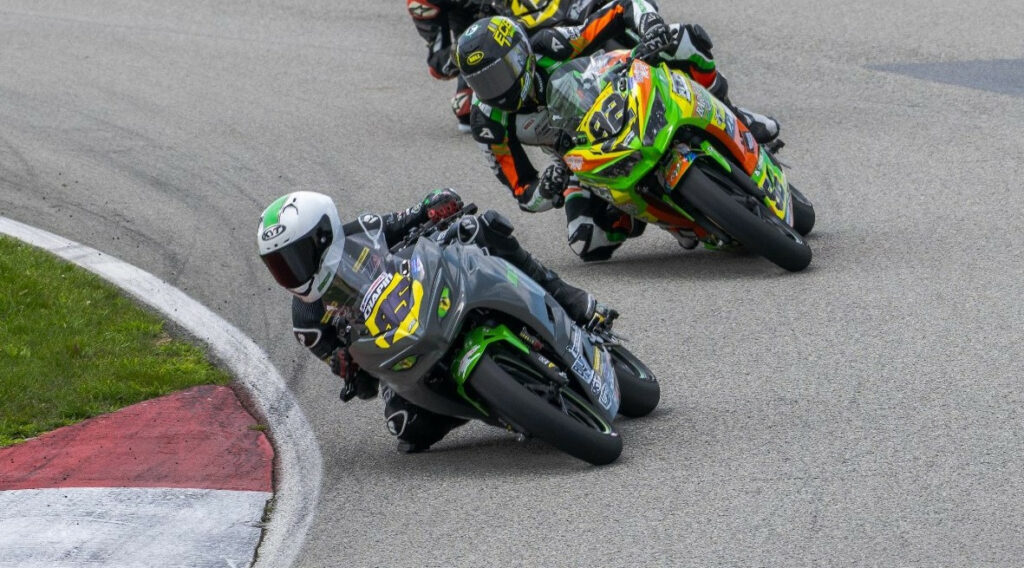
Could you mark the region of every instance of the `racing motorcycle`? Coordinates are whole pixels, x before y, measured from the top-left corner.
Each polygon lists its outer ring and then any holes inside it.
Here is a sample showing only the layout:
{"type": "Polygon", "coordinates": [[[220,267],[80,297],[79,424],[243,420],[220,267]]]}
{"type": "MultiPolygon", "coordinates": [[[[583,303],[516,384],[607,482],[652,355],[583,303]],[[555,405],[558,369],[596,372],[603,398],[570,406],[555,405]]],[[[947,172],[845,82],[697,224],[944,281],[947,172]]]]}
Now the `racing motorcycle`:
{"type": "Polygon", "coordinates": [[[685,74],[666,65],[650,65],[630,51],[611,51],[567,62],[553,72],[546,100],[555,125],[567,134],[561,157],[583,187],[627,214],[670,231],[686,249],[702,242],[708,248],[728,248],[739,244],[790,271],[800,271],[810,264],[812,251],[803,237],[814,227],[814,205],[789,182],[781,164],[770,146],[758,144],[747,128],[726,105],[685,74]]]}
{"type": "Polygon", "coordinates": [[[586,329],[576,324],[543,288],[510,263],[458,238],[453,220],[476,211],[471,204],[450,219],[421,226],[389,250],[381,231],[366,231],[346,237],[336,285],[341,281],[350,289],[351,308],[362,323],[349,330],[349,352],[356,363],[404,398],[437,414],[480,421],[521,435],[538,438],[573,456],[599,466],[614,461],[622,451],[622,440],[612,423],[617,414],[633,417],[649,414],[659,404],[660,387],[652,372],[606,328],[586,329]]]}

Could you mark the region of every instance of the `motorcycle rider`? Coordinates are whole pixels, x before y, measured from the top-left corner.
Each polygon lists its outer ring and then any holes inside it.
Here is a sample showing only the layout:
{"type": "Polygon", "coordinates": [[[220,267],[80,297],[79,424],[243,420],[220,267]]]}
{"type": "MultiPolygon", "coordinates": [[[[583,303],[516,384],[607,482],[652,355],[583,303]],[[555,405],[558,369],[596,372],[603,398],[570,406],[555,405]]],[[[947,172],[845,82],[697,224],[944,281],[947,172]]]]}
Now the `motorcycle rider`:
{"type": "MultiPolygon", "coordinates": [[[[293,331],[299,342],[329,366],[344,381],[340,399],[346,402],[355,397],[369,399],[378,396],[379,381],[362,370],[352,360],[347,350],[349,325],[361,323],[358,309],[352,309],[362,297],[363,293],[344,281],[345,270],[340,269],[345,238],[358,232],[381,232],[389,248],[399,242],[412,229],[426,222],[446,219],[464,208],[460,197],[451,187],[431,191],[423,201],[406,210],[381,216],[365,214],[343,225],[333,199],[324,194],[306,191],[289,193],[272,202],[261,215],[257,241],[260,257],[278,284],[293,294],[292,309],[293,331]]],[[[565,310],[580,325],[610,327],[618,313],[598,303],[589,293],[566,283],[522,248],[512,233],[513,227],[506,217],[490,209],[479,216],[465,216],[446,234],[456,233],[462,242],[473,243],[504,259],[541,285],[565,310]]],[[[397,437],[399,450],[408,453],[424,451],[466,421],[430,412],[407,401],[385,386],[382,393],[385,403],[386,426],[391,434],[397,437]]]]}
{"type": "MultiPolygon", "coordinates": [[[[583,23],[586,18],[609,0],[492,0],[492,5],[497,15],[502,15],[515,19],[525,27],[529,33],[542,28],[558,25],[577,25],[583,23]]],[[[648,0],[651,5],[657,6],[654,2],[648,0]]]]}
{"type": "Polygon", "coordinates": [[[443,80],[456,79],[456,91],[451,100],[451,107],[458,122],[458,127],[461,132],[470,132],[469,121],[472,93],[451,58],[452,45],[468,26],[478,19],[495,13],[488,0],[406,0],[408,12],[412,18],[417,31],[427,44],[427,60],[428,70],[433,78],[443,80]]]}
{"type": "MultiPolygon", "coordinates": [[[[540,212],[565,203],[569,246],[585,261],[606,260],[627,238],[641,235],[646,224],[622,213],[578,186],[559,156],[568,138],[551,124],[545,101],[548,77],[562,62],[588,54],[631,31],[637,36],[641,53],[655,55],[681,69],[731,107],[759,142],[768,142],[779,135],[776,120],[733,106],[727,98],[728,84],[716,68],[711,54],[712,42],[700,25],[666,25],[653,4],[645,0],[612,0],[587,16],[580,25],[544,27],[530,36],[520,23],[502,15],[478,20],[457,39],[454,60],[475,95],[470,121],[474,139],[481,144],[498,179],[510,189],[523,211],[540,212]],[[540,146],[555,159],[541,174],[532,164],[522,145],[540,146]]],[[[679,234],[680,244],[690,249],[696,241],[679,234]]]]}

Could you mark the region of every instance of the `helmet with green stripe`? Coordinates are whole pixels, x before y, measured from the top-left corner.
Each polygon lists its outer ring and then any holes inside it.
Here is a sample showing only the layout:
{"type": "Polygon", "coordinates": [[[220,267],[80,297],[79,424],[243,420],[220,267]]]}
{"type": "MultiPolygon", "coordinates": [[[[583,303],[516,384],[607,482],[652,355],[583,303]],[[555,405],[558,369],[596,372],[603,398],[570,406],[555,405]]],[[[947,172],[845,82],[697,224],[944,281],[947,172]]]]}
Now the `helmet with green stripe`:
{"type": "Polygon", "coordinates": [[[305,302],[310,303],[319,300],[336,273],[342,256],[344,234],[337,209],[332,199],[326,195],[307,191],[299,191],[282,196],[269,205],[262,214],[257,239],[260,257],[278,283],[305,302]]]}

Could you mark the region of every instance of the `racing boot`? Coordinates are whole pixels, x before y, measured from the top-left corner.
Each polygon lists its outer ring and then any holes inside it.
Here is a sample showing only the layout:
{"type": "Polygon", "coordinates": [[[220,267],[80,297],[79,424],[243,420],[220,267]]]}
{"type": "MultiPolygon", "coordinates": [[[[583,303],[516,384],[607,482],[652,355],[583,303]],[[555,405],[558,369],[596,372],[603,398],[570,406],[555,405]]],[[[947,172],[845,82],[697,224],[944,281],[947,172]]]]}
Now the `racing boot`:
{"type": "Polygon", "coordinates": [[[749,110],[741,107],[732,107],[737,116],[746,126],[756,141],[760,144],[764,144],[774,141],[779,135],[779,124],[775,119],[749,110]]]}
{"type": "Polygon", "coordinates": [[[420,453],[428,450],[431,446],[439,441],[453,429],[466,424],[467,420],[437,414],[415,405],[398,396],[390,387],[384,386],[380,394],[385,401],[385,425],[389,433],[397,438],[396,449],[401,453],[420,453]]]}
{"type": "Polygon", "coordinates": [[[728,95],[729,86],[727,81],[722,74],[718,72],[712,85],[707,88],[711,94],[727,105],[730,110],[741,120],[751,133],[757,143],[764,144],[771,142],[778,138],[780,129],[779,124],[774,118],[751,111],[733,104],[728,95]]]}

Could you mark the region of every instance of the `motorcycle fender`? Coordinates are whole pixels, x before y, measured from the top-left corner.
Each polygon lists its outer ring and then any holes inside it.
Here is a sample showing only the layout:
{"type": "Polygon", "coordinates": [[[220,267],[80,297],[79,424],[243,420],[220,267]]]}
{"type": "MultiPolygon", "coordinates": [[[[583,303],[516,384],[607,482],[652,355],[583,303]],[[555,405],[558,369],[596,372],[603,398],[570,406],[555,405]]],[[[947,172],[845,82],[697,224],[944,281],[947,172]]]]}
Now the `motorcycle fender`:
{"type": "Polygon", "coordinates": [[[784,170],[775,163],[768,154],[766,150],[762,149],[758,161],[751,178],[764,194],[764,203],[779,217],[792,226],[793,222],[791,205],[792,197],[784,170]]]}
{"type": "Polygon", "coordinates": [[[733,168],[725,157],[720,154],[710,142],[705,140],[700,147],[706,155],[714,160],[729,176],[736,183],[749,194],[759,199],[777,216],[792,226],[791,196],[784,171],[773,162],[765,149],[760,148],[760,155],[752,172],[748,175],[738,168],[733,168]]]}
{"type": "Polygon", "coordinates": [[[480,359],[491,344],[498,342],[504,342],[525,353],[529,353],[529,349],[506,325],[499,325],[493,328],[485,327],[479,327],[470,331],[462,348],[453,360],[454,366],[452,370],[452,375],[457,385],[457,393],[485,415],[490,415],[482,406],[465,392],[465,385],[480,359]]]}
{"type": "Polygon", "coordinates": [[[681,144],[671,148],[671,156],[661,169],[661,173],[664,180],[664,187],[671,189],[676,186],[693,163],[697,155],[686,146],[681,144]]]}

